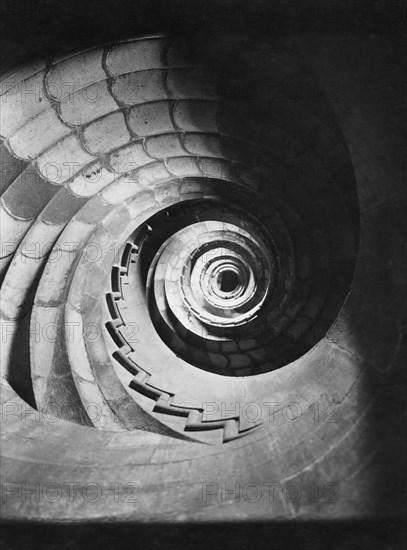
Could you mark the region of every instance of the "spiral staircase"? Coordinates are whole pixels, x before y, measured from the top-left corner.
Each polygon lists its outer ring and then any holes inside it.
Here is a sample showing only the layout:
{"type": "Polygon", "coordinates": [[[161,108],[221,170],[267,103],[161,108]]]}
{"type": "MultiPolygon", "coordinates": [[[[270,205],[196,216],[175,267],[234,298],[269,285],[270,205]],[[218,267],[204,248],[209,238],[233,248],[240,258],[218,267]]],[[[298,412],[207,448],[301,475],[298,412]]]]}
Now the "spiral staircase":
{"type": "Polygon", "coordinates": [[[26,63],[2,76],[1,132],[2,192],[1,202],[2,446],[3,511],[9,521],[174,523],[398,517],[405,505],[398,461],[403,454],[398,429],[402,415],[400,367],[405,349],[405,322],[402,268],[405,261],[405,243],[401,236],[405,200],[397,124],[388,128],[383,121],[394,114],[375,108],[379,99],[350,63],[350,41],[343,40],[341,53],[334,39],[297,36],[260,36],[231,30],[211,35],[167,32],[119,40],[26,63]],[[69,495],[71,484],[97,491],[95,497],[69,495]],[[252,483],[257,498],[239,493],[252,483]],[[283,491],[290,486],[295,488],[297,499],[283,491]],[[265,498],[265,486],[278,488],[265,498]],[[135,500],[126,487],[138,489],[135,500]]]}

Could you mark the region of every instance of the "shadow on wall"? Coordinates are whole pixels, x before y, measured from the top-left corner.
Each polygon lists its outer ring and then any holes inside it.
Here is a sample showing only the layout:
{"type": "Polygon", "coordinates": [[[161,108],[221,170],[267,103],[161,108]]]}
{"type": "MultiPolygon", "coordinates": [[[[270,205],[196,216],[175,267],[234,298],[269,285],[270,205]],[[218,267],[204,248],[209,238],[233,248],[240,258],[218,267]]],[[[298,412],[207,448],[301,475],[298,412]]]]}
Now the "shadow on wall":
{"type": "Polygon", "coordinates": [[[351,35],[342,40],[337,35],[316,39],[305,36],[298,39],[321,80],[335,83],[337,100],[333,104],[338,122],[341,126],[353,163],[358,191],[361,226],[358,258],[350,295],[343,311],[345,321],[343,333],[332,331],[327,335],[356,357],[363,367],[360,382],[359,404],[371,402],[359,422],[365,423],[364,436],[371,450],[361,455],[362,461],[371,462],[369,477],[372,511],[379,515],[391,509],[396,514],[404,514],[406,509],[405,444],[406,412],[406,372],[403,366],[406,356],[405,284],[406,254],[405,231],[405,147],[403,114],[406,109],[405,93],[400,78],[402,71],[400,61],[394,55],[394,48],[402,47],[398,38],[378,34],[365,39],[351,35]],[[332,63],[339,44],[342,54],[332,63]]]}

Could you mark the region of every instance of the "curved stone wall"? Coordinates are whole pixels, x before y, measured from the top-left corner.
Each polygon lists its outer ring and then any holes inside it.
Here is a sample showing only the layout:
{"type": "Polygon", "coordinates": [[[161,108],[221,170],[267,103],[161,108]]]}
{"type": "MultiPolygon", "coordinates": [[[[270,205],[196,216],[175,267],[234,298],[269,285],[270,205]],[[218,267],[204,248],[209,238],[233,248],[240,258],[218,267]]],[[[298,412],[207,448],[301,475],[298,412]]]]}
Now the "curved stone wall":
{"type": "Polygon", "coordinates": [[[397,462],[384,448],[396,444],[397,421],[388,436],[377,437],[376,428],[384,433],[398,403],[399,367],[405,346],[402,266],[406,256],[400,230],[405,209],[398,127],[384,125],[395,113],[377,108],[377,98],[349,61],[352,42],[331,37],[271,37],[243,33],[181,37],[173,33],[143,36],[37,61],[2,76],[1,159],[6,169],[1,183],[2,271],[1,295],[3,435],[6,441],[2,467],[10,492],[4,503],[7,518],[185,521],[284,518],[344,518],[367,515],[398,515],[402,502],[397,462]],[[138,486],[138,503],[124,497],[115,507],[102,498],[74,499],[65,507],[68,488],[61,478],[107,495],[111,487],[138,486]],[[60,498],[43,498],[35,505],[18,497],[22,479],[60,493],[60,498]],[[230,496],[226,489],[255,488],[256,496],[230,496]],[[393,463],[395,475],[386,484],[382,479],[393,463]]]}

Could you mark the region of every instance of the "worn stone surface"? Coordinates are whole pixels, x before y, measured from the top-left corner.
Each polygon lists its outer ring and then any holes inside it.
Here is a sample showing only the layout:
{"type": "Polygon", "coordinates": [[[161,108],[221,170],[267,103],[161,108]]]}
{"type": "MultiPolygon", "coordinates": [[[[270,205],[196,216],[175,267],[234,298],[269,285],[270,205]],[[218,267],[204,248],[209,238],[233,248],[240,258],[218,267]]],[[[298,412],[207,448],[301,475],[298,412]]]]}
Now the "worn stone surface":
{"type": "Polygon", "coordinates": [[[44,178],[56,185],[62,185],[72,178],[87,164],[94,160],[94,156],[90,155],[83,147],[79,139],[76,135],[72,135],[63,139],[37,158],[36,163],[39,171],[44,178]]]}
{"type": "Polygon", "coordinates": [[[49,147],[72,132],[71,128],[63,124],[58,117],[54,109],[50,108],[42,112],[34,118],[29,121],[9,138],[9,145],[14,154],[18,157],[28,160],[34,159],[49,147]]]}
{"type": "Polygon", "coordinates": [[[12,215],[22,219],[29,220],[36,218],[51,199],[58,192],[59,188],[40,176],[37,172],[33,171],[29,166],[23,173],[14,180],[12,184],[2,196],[3,202],[6,208],[12,215]],[[27,200],[27,195],[30,196],[30,201],[27,200]]]}
{"type": "Polygon", "coordinates": [[[218,106],[216,102],[210,102],[181,100],[174,106],[174,121],[178,128],[185,131],[197,131],[218,132],[216,121],[217,108],[218,106]]]}
{"type": "Polygon", "coordinates": [[[148,40],[137,40],[129,43],[125,43],[114,46],[110,49],[107,55],[106,64],[108,70],[112,76],[139,71],[147,70],[153,68],[162,68],[164,64],[163,56],[166,49],[170,43],[170,39],[163,37],[159,37],[148,40]]]}
{"type": "Polygon", "coordinates": [[[1,256],[4,257],[8,256],[14,252],[22,238],[29,228],[31,224],[30,221],[14,218],[4,206],[4,202],[1,202],[0,207],[1,240],[1,256]]]}
{"type": "Polygon", "coordinates": [[[128,73],[115,79],[112,85],[112,92],[117,101],[121,104],[130,105],[140,104],[146,102],[164,100],[168,98],[168,93],[165,84],[166,72],[161,70],[147,70],[140,72],[128,73]]]}
{"type": "Polygon", "coordinates": [[[171,113],[172,107],[170,102],[163,101],[137,105],[130,109],[129,120],[129,125],[131,129],[137,136],[154,135],[167,132],[171,132],[175,130],[171,117],[171,113]]]}
{"type": "Polygon", "coordinates": [[[28,163],[22,160],[15,158],[10,152],[3,142],[0,146],[0,161],[1,165],[0,188],[1,193],[3,194],[9,186],[24,170],[27,166],[28,163]]]}
{"type": "Polygon", "coordinates": [[[103,118],[86,127],[83,132],[83,138],[85,147],[93,154],[98,155],[119,147],[129,142],[131,137],[125,123],[124,117],[122,113],[114,113],[103,118]]]}
{"type": "Polygon", "coordinates": [[[45,71],[40,71],[21,80],[24,76],[23,73],[19,73],[15,81],[15,85],[6,91],[2,96],[2,112],[1,135],[5,137],[9,137],[20,128],[29,121],[29,119],[50,108],[50,104],[46,98],[43,83],[45,71]]]}
{"type": "Polygon", "coordinates": [[[102,66],[103,49],[98,48],[92,51],[89,51],[63,59],[58,62],[54,63],[46,75],[45,82],[48,94],[56,101],[61,102],[66,98],[77,91],[82,90],[91,84],[105,80],[106,76],[102,66]]]}
{"type": "Polygon", "coordinates": [[[116,109],[117,105],[113,98],[109,92],[107,81],[103,80],[86,87],[75,92],[60,103],[59,108],[61,118],[67,124],[75,126],[80,126],[107,114],[116,109]]]}

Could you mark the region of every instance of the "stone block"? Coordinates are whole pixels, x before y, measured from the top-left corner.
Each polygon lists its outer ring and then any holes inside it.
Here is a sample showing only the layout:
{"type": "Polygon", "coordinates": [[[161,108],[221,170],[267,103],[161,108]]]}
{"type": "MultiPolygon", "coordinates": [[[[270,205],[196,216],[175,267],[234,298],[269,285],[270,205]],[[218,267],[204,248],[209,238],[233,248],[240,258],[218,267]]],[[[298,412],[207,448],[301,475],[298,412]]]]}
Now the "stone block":
{"type": "Polygon", "coordinates": [[[4,281],[2,285],[1,300],[1,308],[2,316],[11,319],[18,319],[28,314],[31,308],[37,283],[42,269],[42,263],[36,259],[27,258],[21,254],[16,254],[11,263],[4,281]]]}
{"type": "Polygon", "coordinates": [[[120,105],[134,105],[152,101],[158,101],[168,99],[168,93],[165,84],[166,71],[160,70],[146,70],[146,71],[130,73],[117,77],[112,84],[112,94],[120,105]]]}
{"type": "Polygon", "coordinates": [[[106,80],[97,82],[77,91],[68,97],[59,105],[60,115],[63,121],[68,124],[74,126],[81,126],[118,109],[118,105],[110,93],[106,80]]]}
{"type": "Polygon", "coordinates": [[[131,172],[143,165],[149,163],[153,160],[145,151],[142,141],[137,141],[119,149],[109,155],[108,160],[109,168],[115,173],[119,174],[131,172]]]}
{"type": "Polygon", "coordinates": [[[55,100],[61,102],[70,95],[92,84],[106,79],[106,74],[102,66],[103,48],[98,48],[93,50],[84,52],[60,61],[54,64],[48,72],[45,78],[45,84],[49,95],[55,100]]]}
{"type": "Polygon", "coordinates": [[[134,174],[134,176],[139,184],[143,186],[148,186],[160,181],[163,181],[172,177],[168,171],[164,162],[153,162],[139,168],[134,174]]]}
{"type": "Polygon", "coordinates": [[[87,164],[95,160],[95,157],[85,151],[79,139],[76,135],[71,135],[60,141],[36,159],[36,164],[41,175],[47,180],[57,185],[62,185],[72,178],[87,164]]]}
{"type": "Polygon", "coordinates": [[[20,253],[28,258],[37,259],[42,258],[48,254],[65,226],[65,223],[52,225],[48,223],[44,223],[41,218],[38,218],[31,227],[23,239],[20,245],[20,253]]]}
{"type": "Polygon", "coordinates": [[[78,212],[75,217],[78,220],[83,222],[87,224],[91,224],[95,225],[110,211],[111,205],[104,202],[101,196],[96,195],[96,196],[90,199],[78,212]]]}
{"type": "Polygon", "coordinates": [[[68,185],[69,189],[76,195],[82,197],[91,197],[115,180],[116,174],[108,170],[103,166],[101,165],[100,161],[95,161],[97,162],[84,167],[73,179],[68,185]]]}
{"type": "Polygon", "coordinates": [[[106,57],[106,67],[112,77],[137,71],[142,71],[153,68],[159,69],[164,67],[163,59],[163,55],[171,40],[169,38],[159,37],[161,38],[143,39],[122,43],[112,47],[109,51],[106,57]]]}
{"type": "Polygon", "coordinates": [[[31,225],[32,221],[17,219],[11,216],[4,206],[4,205],[1,199],[0,206],[0,229],[1,241],[0,254],[2,258],[8,256],[14,252],[20,243],[23,237],[31,225]]]}
{"type": "Polygon", "coordinates": [[[233,165],[228,161],[220,159],[214,158],[200,158],[198,161],[198,165],[204,177],[212,178],[227,181],[236,181],[235,172],[233,165]]]}
{"type": "Polygon", "coordinates": [[[198,177],[202,177],[202,173],[199,168],[197,163],[197,159],[185,156],[185,157],[174,158],[170,158],[166,160],[166,166],[169,172],[173,175],[179,177],[189,176],[190,177],[194,176],[198,177]]]}
{"type": "Polygon", "coordinates": [[[47,308],[55,306],[64,302],[66,298],[72,268],[72,264],[74,256],[73,252],[62,251],[57,242],[52,259],[48,261],[47,265],[42,275],[40,284],[35,299],[36,304],[47,308]]]}
{"type": "Polygon", "coordinates": [[[25,169],[28,165],[28,163],[22,160],[15,158],[6,146],[4,142],[0,146],[0,194],[3,194],[6,190],[12,183],[25,169]]]}
{"type": "Polygon", "coordinates": [[[17,69],[12,69],[3,74],[0,79],[0,96],[5,95],[7,91],[15,87],[20,84],[24,81],[42,71],[46,68],[47,62],[44,60],[36,60],[23,65],[17,69]]]}
{"type": "Polygon", "coordinates": [[[26,160],[33,160],[48,148],[62,139],[72,133],[72,129],[66,125],[62,123],[54,109],[50,106],[49,108],[43,111],[29,121],[12,135],[9,139],[9,145],[14,154],[19,157],[26,160]]]}
{"type": "Polygon", "coordinates": [[[213,132],[214,133],[218,132],[217,117],[218,104],[216,102],[185,100],[180,100],[175,105],[173,113],[174,121],[178,128],[187,131],[213,132]]]}
{"type": "Polygon", "coordinates": [[[173,69],[168,72],[167,79],[167,87],[172,98],[177,99],[193,99],[206,101],[219,99],[217,91],[218,87],[219,74],[201,69],[173,69]]]}
{"type": "Polygon", "coordinates": [[[167,135],[162,135],[145,138],[145,149],[150,157],[159,159],[170,158],[176,156],[184,156],[186,152],[181,143],[179,134],[165,134],[167,135]]]}
{"type": "Polygon", "coordinates": [[[163,133],[172,132],[175,130],[171,116],[171,102],[164,100],[166,101],[160,101],[137,105],[131,108],[129,113],[128,122],[130,128],[135,135],[140,136],[156,135],[163,133]]]}
{"type": "Polygon", "coordinates": [[[156,204],[153,193],[148,191],[140,191],[131,202],[127,205],[127,211],[131,219],[137,220],[140,216],[145,214],[146,212],[155,208],[156,204]]]}
{"type": "Polygon", "coordinates": [[[127,176],[122,176],[124,177],[120,178],[101,192],[101,198],[106,202],[110,204],[120,204],[139,192],[142,188],[137,182],[133,180],[128,178],[127,176]]]}
{"type": "Polygon", "coordinates": [[[210,157],[222,157],[224,156],[221,145],[220,137],[217,135],[212,135],[196,133],[187,133],[183,136],[182,143],[185,149],[192,155],[210,157]]]}
{"type": "Polygon", "coordinates": [[[86,244],[90,236],[94,230],[94,226],[85,222],[79,220],[75,217],[72,217],[63,232],[58,241],[58,247],[61,251],[65,251],[71,254],[72,261],[81,251],[86,244]]]}
{"type": "Polygon", "coordinates": [[[87,197],[77,197],[71,193],[68,188],[62,188],[49,203],[46,209],[42,214],[42,220],[46,223],[53,225],[59,225],[67,223],[73,217],[83,204],[87,201],[87,197]]]}
{"type": "Polygon", "coordinates": [[[1,135],[8,138],[12,135],[32,118],[39,114],[43,110],[49,108],[50,104],[45,94],[43,83],[45,72],[40,71],[19,83],[14,87],[7,90],[2,96],[1,135]]]}
{"type": "Polygon", "coordinates": [[[91,154],[98,155],[108,152],[129,142],[131,138],[130,134],[126,126],[124,116],[122,112],[116,112],[108,115],[88,125],[83,131],[83,141],[86,148],[91,154]]]}
{"type": "Polygon", "coordinates": [[[28,168],[19,176],[14,181],[3,195],[3,201],[6,208],[12,215],[22,219],[35,219],[59,190],[59,187],[52,184],[45,180],[31,167],[28,168]],[[26,200],[28,195],[31,200],[26,200]]]}

